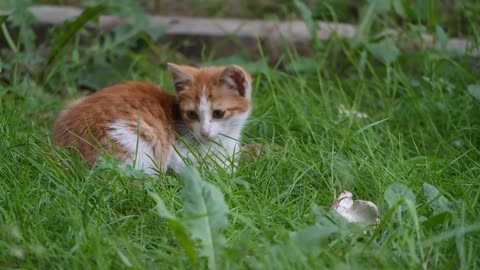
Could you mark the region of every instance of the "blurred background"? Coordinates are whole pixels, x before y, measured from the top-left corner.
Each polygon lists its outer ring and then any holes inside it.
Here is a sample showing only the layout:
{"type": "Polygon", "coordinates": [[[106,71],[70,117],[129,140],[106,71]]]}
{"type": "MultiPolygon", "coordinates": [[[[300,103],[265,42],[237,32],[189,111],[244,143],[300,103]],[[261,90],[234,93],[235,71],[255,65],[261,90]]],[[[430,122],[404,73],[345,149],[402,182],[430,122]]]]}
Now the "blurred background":
{"type": "MultiPolygon", "coordinates": [[[[53,91],[73,79],[78,88],[95,90],[119,80],[131,79],[156,78],[152,72],[169,61],[198,65],[235,63],[244,65],[253,73],[263,73],[269,66],[292,72],[316,73],[319,68],[331,68],[341,75],[359,69],[354,66],[360,63],[362,75],[365,63],[380,64],[400,63],[414,70],[430,55],[423,52],[436,51],[457,58],[465,52],[475,56],[478,45],[477,29],[480,23],[480,0],[375,0],[363,1],[329,0],[322,1],[250,0],[243,1],[193,0],[178,1],[168,0],[103,0],[99,1],[61,0],[2,0],[0,4],[0,9],[7,11],[3,17],[6,22],[0,36],[0,54],[6,67],[0,78],[9,82],[11,74],[9,66],[25,62],[20,72],[24,73],[53,91]],[[196,25],[179,23],[187,32],[178,31],[173,28],[179,22],[174,20],[153,21],[147,15],[194,18],[219,19],[242,19],[234,22],[233,30],[222,32],[229,27],[221,21],[214,21],[208,26],[218,32],[214,35],[197,34],[194,29],[196,25]],[[257,39],[254,33],[271,21],[280,24],[290,31],[289,35],[272,38],[257,39]],[[348,34],[331,32],[329,28],[320,28],[316,22],[341,23],[352,29],[348,34]],[[32,9],[40,5],[50,5],[49,12],[43,11],[42,16],[32,9]],[[247,35],[240,36],[237,30],[253,22],[247,35]],[[115,19],[107,23],[100,21],[100,16],[112,15],[115,19]],[[79,7],[72,15],[60,7],[79,7]],[[290,22],[300,22],[300,28],[292,28],[290,22]],[[22,59],[11,57],[16,52],[22,52],[22,59]]],[[[476,58],[461,58],[474,73],[479,69],[476,58]]]]}
{"type": "MultiPolygon", "coordinates": [[[[435,25],[440,25],[448,32],[457,36],[472,34],[474,30],[473,25],[479,25],[480,19],[477,15],[480,11],[480,1],[472,0],[363,0],[356,1],[346,0],[309,0],[302,1],[311,11],[313,20],[334,21],[352,23],[358,23],[368,9],[369,4],[375,4],[379,10],[387,11],[382,14],[382,22],[385,26],[406,27],[410,23],[424,25],[429,30],[434,30],[435,25]]],[[[278,19],[282,20],[299,18],[298,10],[294,1],[284,0],[247,0],[243,1],[227,0],[185,0],[181,1],[169,0],[149,0],[127,1],[121,0],[119,1],[109,1],[126,5],[141,6],[147,13],[163,15],[213,17],[228,17],[258,19],[278,19]]],[[[97,4],[103,1],[59,0],[36,0],[32,3],[39,4],[66,5],[79,6],[97,4]]]]}

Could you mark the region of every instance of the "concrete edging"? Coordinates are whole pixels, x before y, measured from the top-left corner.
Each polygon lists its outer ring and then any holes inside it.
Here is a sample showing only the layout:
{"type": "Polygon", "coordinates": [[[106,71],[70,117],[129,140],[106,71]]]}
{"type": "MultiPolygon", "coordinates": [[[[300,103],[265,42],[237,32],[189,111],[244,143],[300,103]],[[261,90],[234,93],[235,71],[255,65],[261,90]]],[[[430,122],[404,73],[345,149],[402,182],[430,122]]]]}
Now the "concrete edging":
{"type": "MultiPolygon", "coordinates": [[[[275,21],[216,18],[203,18],[175,17],[151,15],[147,17],[153,27],[165,27],[164,39],[168,42],[176,42],[189,37],[202,42],[208,46],[215,47],[219,56],[232,54],[246,48],[251,51],[258,53],[258,42],[263,45],[263,50],[268,52],[268,55],[277,56],[284,51],[286,46],[293,46],[300,55],[308,55],[311,51],[311,38],[307,27],[303,21],[296,20],[283,22],[275,21]]],[[[76,7],[40,5],[28,8],[36,18],[35,30],[46,39],[48,29],[80,15],[83,9],[76,7]]],[[[356,27],[350,24],[318,22],[318,28],[317,35],[320,40],[328,40],[334,37],[345,39],[354,38],[357,33],[356,27]]],[[[423,48],[429,48],[440,49],[440,45],[434,36],[424,34],[420,42],[405,41],[400,34],[392,30],[388,30],[384,32],[398,40],[401,47],[409,50],[423,48]]],[[[448,52],[461,53],[468,53],[474,56],[480,55],[479,48],[473,49],[473,44],[464,39],[454,38],[449,38],[446,48],[448,52]]],[[[129,23],[128,19],[115,16],[101,15],[98,25],[88,24],[87,28],[108,32],[112,30],[115,26],[129,23]]],[[[186,49],[187,54],[198,54],[201,45],[191,47],[186,49]]]]}

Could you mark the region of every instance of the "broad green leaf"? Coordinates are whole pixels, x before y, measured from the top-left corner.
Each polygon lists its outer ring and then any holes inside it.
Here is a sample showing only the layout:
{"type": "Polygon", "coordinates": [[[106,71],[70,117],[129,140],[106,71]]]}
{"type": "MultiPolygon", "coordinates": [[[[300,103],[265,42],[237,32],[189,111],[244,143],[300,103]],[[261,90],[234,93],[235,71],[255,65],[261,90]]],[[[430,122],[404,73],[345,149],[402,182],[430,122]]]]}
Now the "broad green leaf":
{"type": "Polygon", "coordinates": [[[344,217],[337,213],[338,212],[333,211],[330,209],[327,210],[322,207],[316,206],[314,206],[316,205],[312,206],[312,213],[316,218],[316,219],[315,223],[320,226],[325,227],[339,227],[343,226],[347,223],[344,217]]]}
{"type": "Polygon", "coordinates": [[[438,40],[440,44],[441,50],[444,52],[446,52],[448,40],[447,34],[446,34],[441,26],[437,25],[436,26],[436,32],[438,40]]]}
{"type": "Polygon", "coordinates": [[[396,46],[392,40],[387,39],[378,43],[371,44],[367,44],[367,48],[369,51],[371,53],[379,60],[383,62],[385,64],[390,64],[394,62],[398,57],[400,55],[400,51],[396,46]]]}
{"type": "Polygon", "coordinates": [[[151,198],[157,203],[156,207],[160,217],[161,217],[168,220],[171,219],[176,219],[176,217],[172,214],[170,213],[166,207],[164,202],[159,195],[151,191],[148,192],[148,193],[151,198]]]}
{"type": "Polygon", "coordinates": [[[157,42],[165,33],[167,29],[165,28],[167,27],[154,26],[147,24],[143,29],[143,30],[153,42],[157,42]]]}
{"type": "MultiPolygon", "coordinates": [[[[387,189],[384,195],[384,197],[386,201],[389,206],[390,207],[394,206],[399,200],[408,200],[414,203],[415,203],[416,199],[415,195],[414,194],[411,189],[404,185],[400,183],[396,182],[396,183],[391,184],[387,189]]],[[[402,211],[406,210],[406,206],[403,202],[399,207],[402,211]]]]}
{"type": "Polygon", "coordinates": [[[304,228],[296,232],[290,232],[289,237],[292,242],[302,253],[307,254],[314,256],[318,256],[321,252],[322,242],[325,240],[331,235],[337,231],[337,227],[332,225],[333,226],[323,226],[316,224],[304,228]]]}
{"type": "Polygon", "coordinates": [[[196,263],[197,257],[195,251],[195,246],[193,242],[188,235],[186,229],[178,219],[172,214],[168,211],[163,200],[161,199],[159,195],[153,192],[149,191],[148,193],[151,198],[156,202],[156,207],[160,217],[166,219],[168,224],[173,231],[178,242],[184,249],[187,255],[193,263],[196,263]]]}
{"type": "Polygon", "coordinates": [[[386,13],[389,11],[390,11],[392,4],[392,0],[370,0],[369,3],[371,5],[375,7],[375,13],[380,14],[386,13]]]}
{"type": "Polygon", "coordinates": [[[443,212],[443,213],[436,215],[433,216],[426,220],[421,223],[423,227],[428,228],[434,227],[434,226],[438,225],[443,224],[452,217],[452,214],[448,212],[443,212]]]}
{"type": "Polygon", "coordinates": [[[404,18],[407,17],[407,16],[402,0],[393,0],[392,5],[393,3],[393,8],[397,15],[398,15],[404,18]]]}
{"type": "Polygon", "coordinates": [[[435,187],[427,183],[424,183],[423,188],[424,186],[424,192],[427,200],[430,206],[434,211],[435,215],[451,211],[450,204],[449,200],[442,195],[441,194],[435,187]]]}
{"type": "Polygon", "coordinates": [[[478,84],[474,85],[468,85],[467,89],[470,94],[478,100],[480,100],[480,85],[478,84]]]}
{"type": "Polygon", "coordinates": [[[200,255],[208,258],[209,269],[217,269],[222,255],[221,254],[226,242],[223,232],[228,224],[227,214],[229,210],[224,200],[224,196],[218,188],[207,182],[203,181],[197,171],[193,167],[188,167],[179,174],[183,185],[182,195],[184,202],[184,225],[191,234],[194,239],[200,240],[201,244],[200,255]]]}
{"type": "MultiPolygon", "coordinates": [[[[131,70],[131,65],[135,62],[130,58],[125,55],[119,55],[111,60],[100,57],[92,59],[92,66],[89,68],[87,73],[79,79],[79,83],[83,86],[92,89],[98,90],[122,80],[127,77],[130,76],[129,73],[131,70]]],[[[121,49],[117,49],[118,52],[121,49]]]]}

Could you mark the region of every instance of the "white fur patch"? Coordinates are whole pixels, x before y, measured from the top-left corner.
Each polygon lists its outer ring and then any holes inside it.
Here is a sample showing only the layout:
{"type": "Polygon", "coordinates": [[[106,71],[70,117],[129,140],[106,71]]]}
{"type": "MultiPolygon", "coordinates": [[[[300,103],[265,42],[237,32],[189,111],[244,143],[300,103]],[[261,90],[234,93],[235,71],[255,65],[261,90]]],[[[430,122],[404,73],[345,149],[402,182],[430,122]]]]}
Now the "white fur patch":
{"type": "Polygon", "coordinates": [[[129,127],[125,124],[120,122],[115,122],[110,125],[111,130],[108,135],[112,141],[114,141],[120,145],[127,151],[128,151],[132,158],[123,161],[123,165],[125,166],[129,164],[133,165],[134,163],[136,169],[143,169],[147,173],[151,175],[155,175],[155,168],[157,167],[153,159],[153,147],[148,143],[139,138],[136,133],[131,131],[129,127]]]}
{"type": "Polygon", "coordinates": [[[209,130],[211,129],[210,125],[211,119],[211,114],[210,105],[206,96],[206,87],[204,84],[202,87],[200,100],[199,107],[199,113],[200,119],[201,129],[205,130],[209,130]]]}

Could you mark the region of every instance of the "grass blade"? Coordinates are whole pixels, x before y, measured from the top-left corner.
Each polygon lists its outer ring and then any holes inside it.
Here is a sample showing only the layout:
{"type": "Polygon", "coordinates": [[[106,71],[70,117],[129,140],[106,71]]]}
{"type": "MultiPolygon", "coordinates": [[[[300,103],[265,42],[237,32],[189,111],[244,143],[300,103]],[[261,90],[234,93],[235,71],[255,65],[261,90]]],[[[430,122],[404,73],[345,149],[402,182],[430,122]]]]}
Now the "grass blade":
{"type": "Polygon", "coordinates": [[[95,18],[108,7],[104,5],[99,5],[90,8],[86,8],[79,17],[74,20],[70,22],[65,23],[65,28],[67,31],[63,33],[56,37],[54,46],[48,55],[47,59],[46,70],[47,70],[57,56],[65,47],[75,34],[87,23],[91,20],[95,18]]]}
{"type": "Polygon", "coordinates": [[[8,19],[8,15],[0,15],[0,25],[1,25],[8,19]]]}
{"type": "Polygon", "coordinates": [[[389,120],[389,118],[385,118],[385,119],[380,120],[365,126],[361,128],[354,133],[354,137],[355,136],[372,127],[380,124],[388,120],[389,120]]]}
{"type": "Polygon", "coordinates": [[[10,48],[14,53],[18,53],[18,49],[14,42],[13,41],[7,27],[5,23],[9,16],[10,15],[0,15],[0,26],[5,39],[10,48]]]}
{"type": "Polygon", "coordinates": [[[299,12],[307,27],[311,37],[313,47],[317,50],[318,50],[322,47],[319,39],[317,35],[318,26],[314,20],[313,19],[312,13],[308,6],[306,6],[303,2],[297,1],[295,1],[295,5],[299,12]]]}

